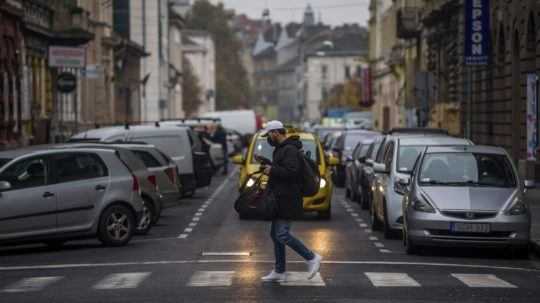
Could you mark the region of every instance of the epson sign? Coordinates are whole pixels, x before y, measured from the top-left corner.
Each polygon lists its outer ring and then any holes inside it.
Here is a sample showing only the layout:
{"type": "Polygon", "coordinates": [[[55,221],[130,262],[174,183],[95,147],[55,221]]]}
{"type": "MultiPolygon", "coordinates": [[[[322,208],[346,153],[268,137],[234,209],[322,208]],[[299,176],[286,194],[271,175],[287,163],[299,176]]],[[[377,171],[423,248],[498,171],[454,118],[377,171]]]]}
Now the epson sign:
{"type": "Polygon", "coordinates": [[[490,0],[465,0],[465,65],[486,65],[490,63],[491,57],[491,45],[490,22],[490,0]]]}

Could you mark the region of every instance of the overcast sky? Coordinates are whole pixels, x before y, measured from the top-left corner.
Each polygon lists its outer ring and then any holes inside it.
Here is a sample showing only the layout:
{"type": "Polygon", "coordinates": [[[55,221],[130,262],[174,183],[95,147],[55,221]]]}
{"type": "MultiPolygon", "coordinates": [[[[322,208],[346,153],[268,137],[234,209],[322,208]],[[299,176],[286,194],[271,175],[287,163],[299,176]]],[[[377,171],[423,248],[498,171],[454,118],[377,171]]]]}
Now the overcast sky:
{"type": "Polygon", "coordinates": [[[323,22],[332,25],[340,25],[344,23],[358,23],[366,26],[369,15],[368,7],[369,5],[369,0],[213,0],[213,2],[223,2],[227,8],[235,9],[239,13],[245,13],[251,17],[256,18],[260,18],[265,7],[270,8],[271,17],[273,21],[282,22],[301,21],[305,7],[310,3],[314,9],[318,20],[319,12],[322,17],[323,22]]]}

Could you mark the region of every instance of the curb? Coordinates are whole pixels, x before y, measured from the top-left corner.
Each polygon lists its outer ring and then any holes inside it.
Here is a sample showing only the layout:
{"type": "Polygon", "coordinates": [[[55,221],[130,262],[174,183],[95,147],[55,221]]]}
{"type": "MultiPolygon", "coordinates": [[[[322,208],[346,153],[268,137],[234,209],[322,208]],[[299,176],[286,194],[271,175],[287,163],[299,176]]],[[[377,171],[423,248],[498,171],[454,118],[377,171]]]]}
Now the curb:
{"type": "Polygon", "coordinates": [[[538,256],[540,257],[540,240],[531,240],[531,248],[533,252],[534,253],[538,256]]]}

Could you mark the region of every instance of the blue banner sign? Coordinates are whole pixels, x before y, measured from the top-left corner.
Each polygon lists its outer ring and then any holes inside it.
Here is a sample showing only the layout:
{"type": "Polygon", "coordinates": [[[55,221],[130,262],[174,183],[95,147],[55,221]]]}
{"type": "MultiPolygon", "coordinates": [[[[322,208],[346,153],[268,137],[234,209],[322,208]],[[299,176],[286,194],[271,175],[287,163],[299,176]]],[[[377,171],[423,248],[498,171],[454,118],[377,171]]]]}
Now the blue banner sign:
{"type": "Polygon", "coordinates": [[[465,65],[486,65],[490,63],[492,46],[491,42],[490,19],[490,0],[465,0],[465,65]]]}

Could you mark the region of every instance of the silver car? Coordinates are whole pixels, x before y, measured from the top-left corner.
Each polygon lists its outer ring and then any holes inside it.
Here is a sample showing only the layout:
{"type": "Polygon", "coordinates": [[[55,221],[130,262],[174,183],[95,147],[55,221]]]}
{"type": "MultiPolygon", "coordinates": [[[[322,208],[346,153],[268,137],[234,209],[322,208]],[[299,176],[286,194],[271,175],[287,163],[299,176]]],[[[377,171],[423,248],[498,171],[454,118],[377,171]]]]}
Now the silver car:
{"type": "Polygon", "coordinates": [[[140,187],[137,179],[120,159],[114,150],[106,149],[65,149],[46,146],[0,152],[0,243],[4,244],[24,242],[43,242],[49,245],[58,246],[68,240],[86,237],[98,237],[105,245],[118,246],[127,244],[136,230],[136,226],[142,216],[143,204],[140,193],[140,187]]]}
{"type": "MultiPolygon", "coordinates": [[[[527,256],[531,224],[529,206],[523,197],[524,187],[518,177],[518,172],[504,149],[495,147],[475,146],[465,147],[429,147],[420,158],[411,177],[411,183],[403,202],[404,222],[404,242],[409,254],[415,253],[420,246],[477,246],[512,247],[517,256],[527,256]]],[[[408,182],[403,181],[404,186],[408,182]]]]}
{"type": "Polygon", "coordinates": [[[375,187],[371,209],[371,223],[374,230],[383,230],[385,238],[392,238],[396,235],[401,233],[403,219],[402,216],[402,202],[404,191],[400,181],[409,178],[411,171],[418,156],[426,146],[465,146],[472,145],[472,141],[448,136],[424,135],[420,136],[408,135],[390,135],[386,139],[383,151],[382,163],[375,163],[373,167],[376,174],[375,187]]]}

